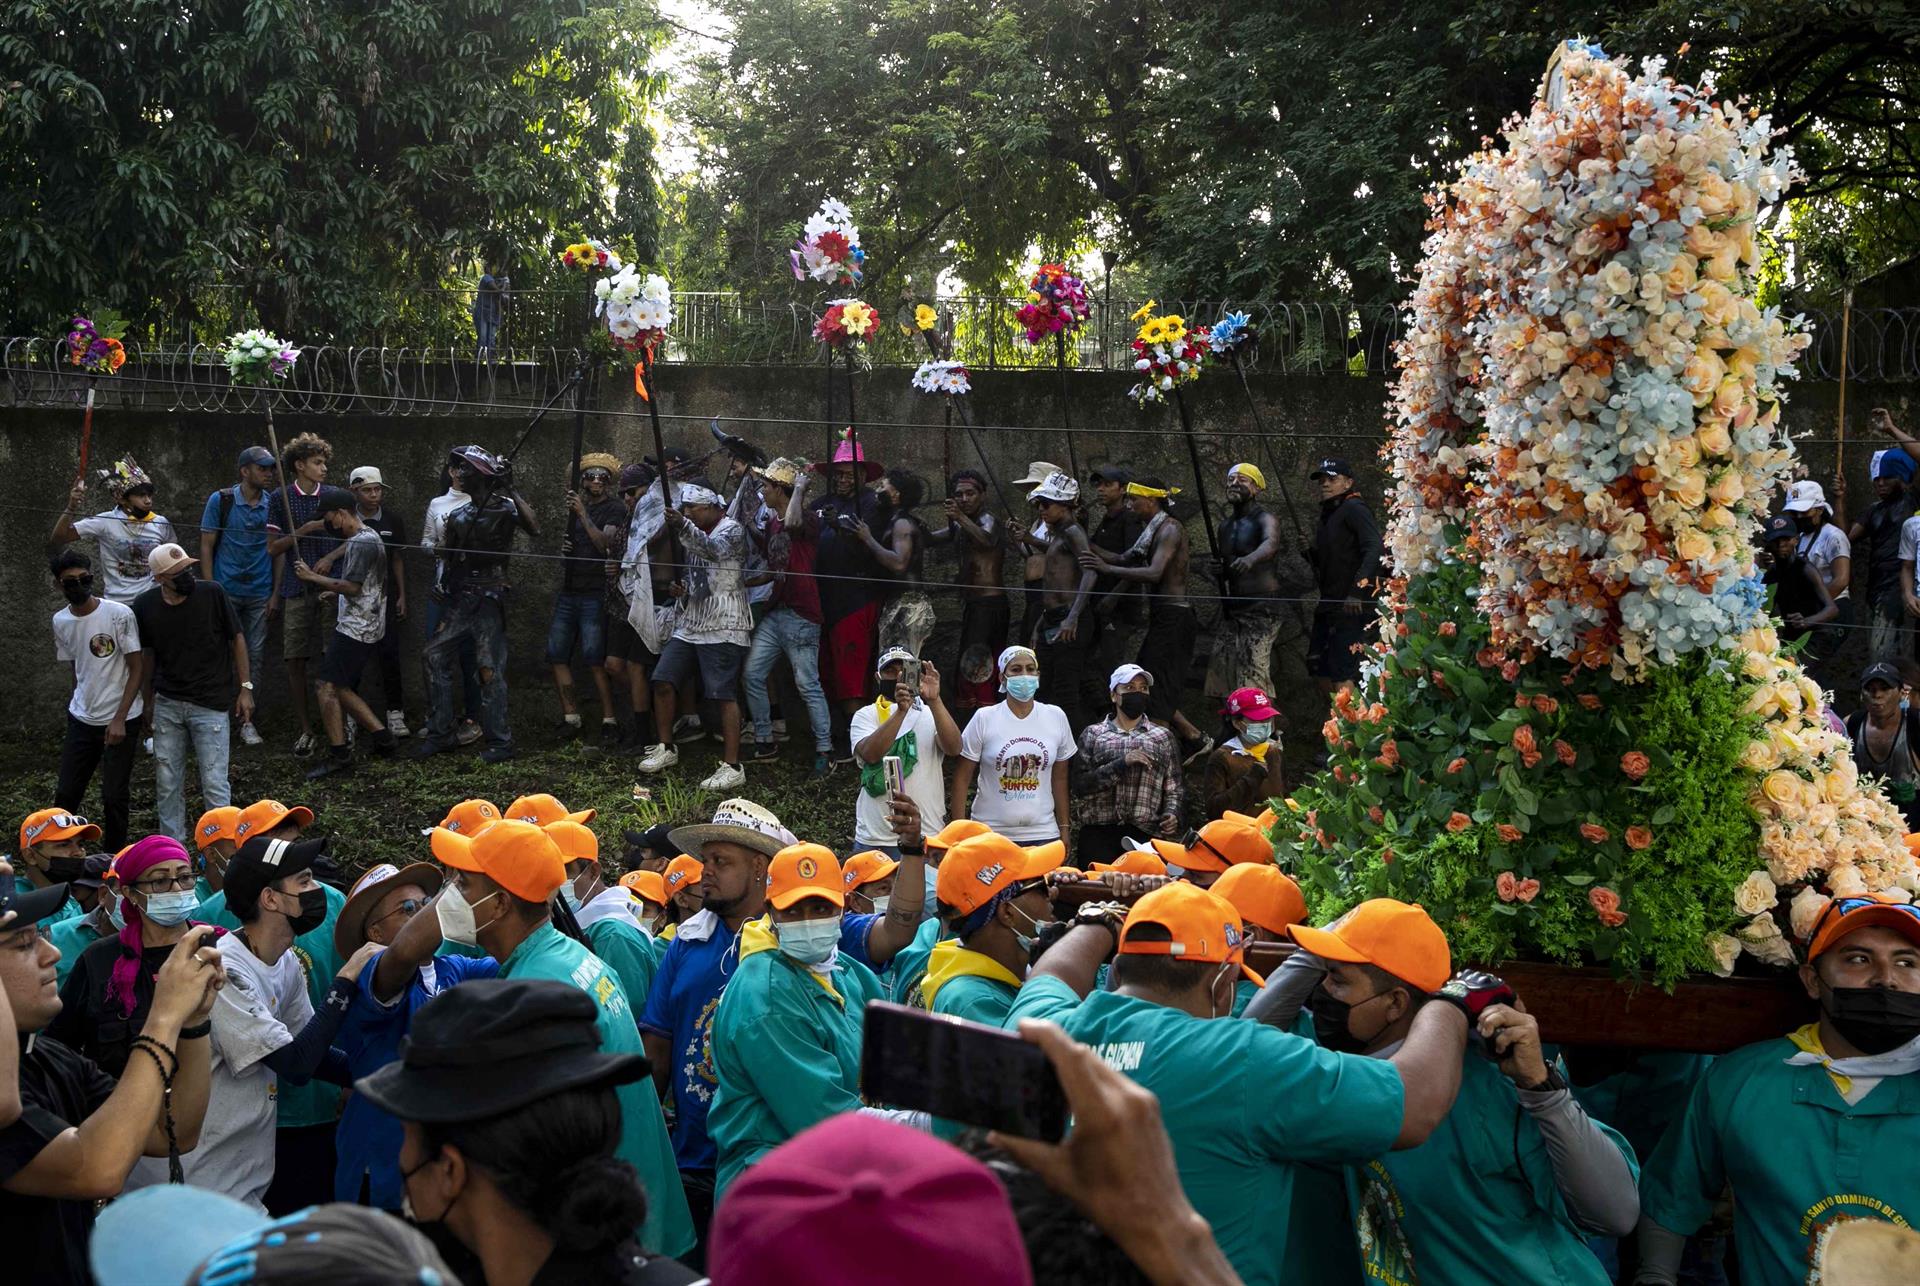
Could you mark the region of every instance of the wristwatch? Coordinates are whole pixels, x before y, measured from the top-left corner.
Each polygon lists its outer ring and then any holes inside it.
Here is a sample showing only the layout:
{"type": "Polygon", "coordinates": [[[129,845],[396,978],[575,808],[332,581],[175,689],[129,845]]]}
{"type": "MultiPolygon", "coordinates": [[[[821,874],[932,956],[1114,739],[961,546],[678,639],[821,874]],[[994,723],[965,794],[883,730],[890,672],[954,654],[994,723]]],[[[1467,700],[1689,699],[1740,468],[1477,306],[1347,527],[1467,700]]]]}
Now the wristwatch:
{"type": "Polygon", "coordinates": [[[1543,1093],[1569,1088],[1568,1083],[1554,1062],[1547,1062],[1547,1075],[1538,1084],[1516,1087],[1526,1092],[1543,1093]]]}
{"type": "Polygon", "coordinates": [[[239,684],[240,688],[249,692],[253,691],[255,686],[253,682],[249,681],[243,681],[239,684]]]}

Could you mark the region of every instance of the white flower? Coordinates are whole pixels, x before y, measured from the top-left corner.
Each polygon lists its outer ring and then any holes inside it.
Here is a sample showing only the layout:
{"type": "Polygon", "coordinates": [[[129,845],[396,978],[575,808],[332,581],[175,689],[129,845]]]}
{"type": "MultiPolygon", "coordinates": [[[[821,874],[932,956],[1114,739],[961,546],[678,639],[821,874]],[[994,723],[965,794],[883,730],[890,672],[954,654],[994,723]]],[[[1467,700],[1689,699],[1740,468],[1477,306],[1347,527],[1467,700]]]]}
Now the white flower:
{"type": "Polygon", "coordinates": [[[1706,940],[1707,945],[1714,958],[1713,971],[1720,976],[1729,976],[1732,972],[1734,964],[1742,948],[1741,942],[1736,938],[1726,934],[1710,934],[1706,940]]]}
{"type": "Polygon", "coordinates": [[[1791,965],[1795,963],[1793,951],[1771,914],[1762,914],[1737,929],[1736,935],[1747,952],[1766,963],[1777,965],[1791,965]]]}
{"type": "Polygon", "coordinates": [[[1790,905],[1790,924],[1793,935],[1803,941],[1809,939],[1816,923],[1831,903],[1831,899],[1810,886],[1801,890],[1793,899],[1790,905]]]}
{"type": "Polygon", "coordinates": [[[1772,910],[1777,900],[1777,887],[1765,871],[1755,870],[1735,891],[1734,899],[1736,909],[1744,916],[1754,916],[1772,910]]]}

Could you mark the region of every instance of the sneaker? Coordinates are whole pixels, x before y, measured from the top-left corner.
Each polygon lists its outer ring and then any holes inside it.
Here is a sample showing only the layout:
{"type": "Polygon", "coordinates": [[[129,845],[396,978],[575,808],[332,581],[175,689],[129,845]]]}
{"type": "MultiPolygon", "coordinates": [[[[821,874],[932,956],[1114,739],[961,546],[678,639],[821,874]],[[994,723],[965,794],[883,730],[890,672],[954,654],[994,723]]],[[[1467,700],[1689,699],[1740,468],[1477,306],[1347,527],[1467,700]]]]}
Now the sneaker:
{"type": "Polygon", "coordinates": [[[242,724],[239,733],[242,743],[249,747],[257,747],[264,744],[264,739],[252,723],[249,721],[242,724]]]}
{"type": "Polygon", "coordinates": [[[583,724],[582,718],[578,712],[563,714],[560,735],[564,738],[571,738],[579,735],[583,724]]]}
{"type": "Polygon", "coordinates": [[[358,724],[348,717],[345,722],[346,747],[351,751],[357,745],[358,724]]]}
{"type": "Polygon", "coordinates": [[[424,734],[408,748],[407,757],[411,759],[424,759],[452,749],[450,745],[441,742],[432,737],[424,734]]]}
{"type": "Polygon", "coordinates": [[[621,727],[617,719],[605,718],[600,723],[600,742],[603,748],[611,749],[619,745],[622,735],[621,727]]]}
{"type": "Polygon", "coordinates": [[[649,746],[638,767],[641,772],[649,774],[657,774],[677,765],[679,761],[679,755],[676,746],[662,743],[657,743],[649,746]]]}
{"type": "Polygon", "coordinates": [[[311,756],[316,750],[320,749],[323,743],[312,732],[303,732],[295,742],[293,748],[293,753],[296,757],[303,758],[311,756]]]}
{"type": "Polygon", "coordinates": [[[826,753],[818,753],[815,758],[812,770],[812,776],[817,779],[827,777],[833,770],[833,763],[826,753]]]}
{"type": "Polygon", "coordinates": [[[143,750],[149,756],[154,755],[154,745],[153,738],[149,736],[143,740],[143,750]]]}
{"type": "Polygon", "coordinates": [[[369,734],[371,753],[379,757],[390,758],[396,755],[399,750],[398,740],[390,730],[383,729],[369,734]]]}
{"type": "Polygon", "coordinates": [[[746,775],[742,766],[729,764],[722,762],[711,775],[700,782],[700,789],[711,791],[726,791],[738,788],[746,783],[746,775]]]}
{"type": "Polygon", "coordinates": [[[703,740],[707,734],[698,716],[690,714],[679,716],[675,721],[673,728],[675,744],[703,740]]]}
{"type": "Polygon", "coordinates": [[[330,749],[328,754],[306,773],[306,781],[317,781],[332,775],[353,771],[354,764],[349,750],[343,746],[330,749]]]}
{"type": "Polygon", "coordinates": [[[391,709],[386,713],[386,724],[388,732],[396,739],[406,739],[412,734],[405,721],[403,710],[391,709]]]}
{"type": "Polygon", "coordinates": [[[846,747],[835,746],[830,753],[831,765],[836,766],[855,763],[855,757],[850,746],[846,747]]]}
{"type": "Polygon", "coordinates": [[[497,764],[509,761],[515,757],[515,749],[510,745],[505,746],[492,746],[483,751],[480,757],[483,762],[489,764],[497,764]]]}
{"type": "Polygon", "coordinates": [[[756,744],[752,758],[754,762],[766,762],[780,759],[780,752],[778,746],[771,741],[756,744]]]}
{"type": "Polygon", "coordinates": [[[1210,753],[1215,746],[1214,739],[1209,735],[1204,734],[1193,744],[1194,748],[1185,756],[1182,767],[1190,767],[1210,753]]]}
{"type": "Polygon", "coordinates": [[[457,745],[463,747],[471,745],[481,739],[484,734],[481,728],[472,719],[462,720],[456,731],[455,740],[457,745]]]}

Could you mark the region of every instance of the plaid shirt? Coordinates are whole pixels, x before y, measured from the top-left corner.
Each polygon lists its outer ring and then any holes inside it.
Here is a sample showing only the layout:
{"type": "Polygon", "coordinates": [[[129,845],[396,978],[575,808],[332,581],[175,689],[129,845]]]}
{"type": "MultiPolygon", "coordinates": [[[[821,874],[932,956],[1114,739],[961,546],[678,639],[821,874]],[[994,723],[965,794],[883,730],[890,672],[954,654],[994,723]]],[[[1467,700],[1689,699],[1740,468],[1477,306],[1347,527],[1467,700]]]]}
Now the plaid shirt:
{"type": "Polygon", "coordinates": [[[1180,834],[1182,810],[1182,778],[1177,743],[1167,730],[1143,720],[1130,732],[1121,728],[1112,714],[1105,721],[1087,726],[1079,737],[1079,752],[1072,762],[1072,787],[1079,821],[1091,825],[1127,825],[1157,837],[1172,838],[1180,834]],[[1142,751],[1150,757],[1149,765],[1141,768],[1124,762],[1129,751],[1142,751]]]}

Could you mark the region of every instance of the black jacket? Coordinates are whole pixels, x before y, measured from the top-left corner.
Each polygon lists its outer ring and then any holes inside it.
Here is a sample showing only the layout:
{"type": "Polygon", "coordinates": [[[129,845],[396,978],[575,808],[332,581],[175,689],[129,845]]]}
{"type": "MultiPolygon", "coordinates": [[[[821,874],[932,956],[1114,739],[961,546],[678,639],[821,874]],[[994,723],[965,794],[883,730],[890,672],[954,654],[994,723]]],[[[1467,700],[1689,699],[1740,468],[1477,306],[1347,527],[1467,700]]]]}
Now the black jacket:
{"type": "Polygon", "coordinates": [[[1350,491],[1335,499],[1322,502],[1320,519],[1310,555],[1318,574],[1319,595],[1323,603],[1356,598],[1377,597],[1381,555],[1381,536],[1370,509],[1356,492],[1350,491]]]}

